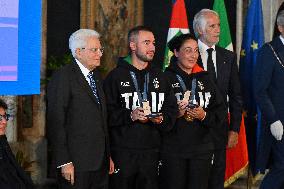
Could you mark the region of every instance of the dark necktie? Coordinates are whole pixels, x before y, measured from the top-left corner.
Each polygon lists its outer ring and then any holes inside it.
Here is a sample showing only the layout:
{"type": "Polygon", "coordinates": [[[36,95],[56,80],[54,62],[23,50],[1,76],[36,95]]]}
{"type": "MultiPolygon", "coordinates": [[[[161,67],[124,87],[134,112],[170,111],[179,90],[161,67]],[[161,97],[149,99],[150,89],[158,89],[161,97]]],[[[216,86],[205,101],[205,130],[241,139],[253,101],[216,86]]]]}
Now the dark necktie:
{"type": "Polygon", "coordinates": [[[212,55],[213,48],[208,48],[210,49],[207,49],[208,54],[207,65],[207,70],[211,76],[214,82],[216,82],[216,74],[215,67],[213,62],[212,55]]]}
{"type": "Polygon", "coordinates": [[[94,95],[95,95],[96,98],[98,103],[100,104],[99,97],[97,91],[97,89],[95,81],[93,77],[93,72],[88,72],[90,73],[86,76],[88,77],[90,81],[90,85],[94,95]]]}

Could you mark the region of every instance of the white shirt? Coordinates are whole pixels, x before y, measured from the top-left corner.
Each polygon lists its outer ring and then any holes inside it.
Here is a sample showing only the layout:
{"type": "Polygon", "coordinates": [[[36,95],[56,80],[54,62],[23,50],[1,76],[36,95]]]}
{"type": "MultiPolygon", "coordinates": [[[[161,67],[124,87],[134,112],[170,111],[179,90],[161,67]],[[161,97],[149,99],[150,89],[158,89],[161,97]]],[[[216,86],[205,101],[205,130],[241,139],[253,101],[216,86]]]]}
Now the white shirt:
{"type": "Polygon", "coordinates": [[[90,70],[87,69],[83,64],[78,61],[80,60],[75,59],[75,60],[79,67],[85,78],[89,84],[90,86],[90,79],[87,77],[90,71],[90,70]]]}
{"type": "Polygon", "coordinates": [[[199,39],[198,40],[198,44],[199,50],[203,65],[204,70],[208,71],[207,70],[207,64],[208,54],[207,49],[212,48],[213,48],[212,55],[212,59],[214,64],[216,76],[217,78],[217,73],[216,58],[216,54],[215,45],[214,45],[211,47],[209,47],[199,39]]]}
{"type": "Polygon", "coordinates": [[[280,35],[280,39],[284,46],[284,37],[283,39],[282,35],[280,35]]]}

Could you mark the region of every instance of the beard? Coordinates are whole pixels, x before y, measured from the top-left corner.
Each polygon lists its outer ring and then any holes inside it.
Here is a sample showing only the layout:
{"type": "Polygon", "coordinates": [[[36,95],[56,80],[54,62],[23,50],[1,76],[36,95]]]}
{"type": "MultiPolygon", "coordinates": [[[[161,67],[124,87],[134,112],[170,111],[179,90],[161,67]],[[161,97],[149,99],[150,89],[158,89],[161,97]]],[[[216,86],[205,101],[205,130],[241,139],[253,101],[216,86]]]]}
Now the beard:
{"type": "Polygon", "coordinates": [[[138,59],[144,62],[148,62],[152,61],[154,56],[149,56],[151,55],[147,56],[147,52],[146,54],[143,54],[139,52],[137,52],[136,55],[138,59]]]}

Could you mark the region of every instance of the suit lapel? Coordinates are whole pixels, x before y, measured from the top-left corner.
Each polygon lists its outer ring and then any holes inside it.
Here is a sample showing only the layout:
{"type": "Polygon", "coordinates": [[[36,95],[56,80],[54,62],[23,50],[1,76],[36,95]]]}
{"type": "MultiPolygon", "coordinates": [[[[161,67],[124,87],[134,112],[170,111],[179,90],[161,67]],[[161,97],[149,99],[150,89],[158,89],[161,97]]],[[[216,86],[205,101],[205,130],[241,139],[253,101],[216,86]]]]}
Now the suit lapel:
{"type": "Polygon", "coordinates": [[[79,83],[79,87],[80,85],[83,89],[83,91],[87,92],[90,97],[94,100],[95,104],[97,104],[99,107],[98,101],[97,103],[96,97],[95,97],[91,88],[84,76],[76,62],[74,62],[74,66],[73,68],[77,82],[79,83]]]}
{"type": "Polygon", "coordinates": [[[97,90],[97,91],[99,98],[102,110],[104,112],[106,108],[105,108],[104,104],[105,106],[105,98],[102,86],[100,74],[98,70],[95,70],[94,73],[94,78],[96,82],[97,90]]]}
{"type": "Polygon", "coordinates": [[[94,74],[95,78],[94,78],[96,81],[97,91],[99,98],[100,102],[100,106],[102,115],[104,121],[104,125],[103,128],[106,134],[107,132],[107,121],[106,123],[107,118],[106,101],[103,89],[102,80],[100,76],[100,73],[96,70],[95,69],[94,74]]]}
{"type": "Polygon", "coordinates": [[[216,48],[216,59],[217,75],[217,82],[218,86],[222,86],[223,79],[224,73],[221,72],[222,69],[223,71],[226,69],[222,68],[225,66],[226,62],[225,63],[224,59],[219,50],[217,46],[216,48]]]}
{"type": "Polygon", "coordinates": [[[281,50],[280,49],[278,53],[280,57],[280,59],[281,61],[284,66],[284,45],[281,50]]]}
{"type": "Polygon", "coordinates": [[[279,37],[273,42],[272,43],[273,48],[275,48],[275,50],[280,59],[283,64],[284,64],[284,46],[282,42],[279,37]]]}
{"type": "Polygon", "coordinates": [[[105,114],[106,110],[105,103],[106,105],[105,97],[102,86],[101,80],[96,80],[98,81],[97,84],[97,90],[100,101],[101,106],[104,118],[105,117],[107,116],[105,114]]]}

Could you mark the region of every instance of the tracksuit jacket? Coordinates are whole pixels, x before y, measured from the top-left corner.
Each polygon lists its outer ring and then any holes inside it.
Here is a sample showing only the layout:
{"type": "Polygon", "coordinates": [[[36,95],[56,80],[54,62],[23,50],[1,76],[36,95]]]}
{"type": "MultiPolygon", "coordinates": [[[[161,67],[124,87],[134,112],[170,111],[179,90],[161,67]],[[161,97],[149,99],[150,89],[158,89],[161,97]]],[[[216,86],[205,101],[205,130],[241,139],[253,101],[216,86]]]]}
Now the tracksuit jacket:
{"type": "Polygon", "coordinates": [[[169,131],[163,133],[163,141],[161,150],[163,154],[174,154],[179,156],[183,156],[188,158],[198,154],[208,153],[214,149],[214,145],[212,135],[213,135],[212,131],[218,127],[222,127],[222,124],[227,115],[225,106],[222,97],[213,81],[210,80],[209,74],[196,64],[193,69],[192,73],[188,74],[179,67],[176,62],[172,62],[170,66],[166,69],[166,74],[177,99],[178,100],[182,100],[184,95],[184,91],[177,77],[178,74],[183,80],[187,90],[191,91],[193,78],[196,78],[195,100],[192,102],[202,107],[206,112],[206,117],[202,121],[195,119],[191,122],[186,121],[184,117],[181,117],[176,120],[174,127],[169,131]]]}
{"type": "Polygon", "coordinates": [[[161,138],[160,131],[164,131],[171,130],[175,122],[177,114],[177,104],[176,99],[164,73],[160,71],[160,69],[152,67],[150,63],[149,63],[147,68],[143,70],[136,69],[131,63],[130,56],[123,58],[119,58],[117,67],[109,73],[104,82],[104,87],[106,98],[108,113],[108,120],[111,145],[112,150],[144,151],[158,151],[161,143],[161,138]],[[141,93],[144,91],[145,74],[149,72],[149,80],[148,85],[147,98],[150,103],[152,113],[163,113],[163,120],[161,124],[155,124],[150,121],[143,123],[139,121],[132,121],[130,115],[133,110],[140,106],[137,92],[135,88],[133,80],[131,76],[130,71],[134,72],[137,79],[138,88],[141,93]]]}

